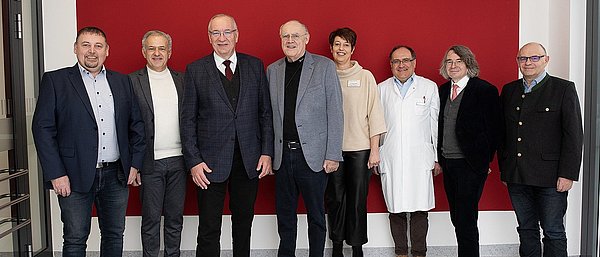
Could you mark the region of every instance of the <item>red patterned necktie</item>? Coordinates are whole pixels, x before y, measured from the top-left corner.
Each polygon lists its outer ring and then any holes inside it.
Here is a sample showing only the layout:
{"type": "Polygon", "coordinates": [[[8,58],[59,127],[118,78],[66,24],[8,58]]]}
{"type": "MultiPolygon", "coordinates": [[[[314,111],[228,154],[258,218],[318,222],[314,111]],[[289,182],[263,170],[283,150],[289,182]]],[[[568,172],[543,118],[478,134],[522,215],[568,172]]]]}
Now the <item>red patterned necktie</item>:
{"type": "Polygon", "coordinates": [[[230,60],[226,60],[222,63],[226,66],[225,71],[225,75],[227,79],[231,81],[233,77],[233,73],[231,68],[230,67],[231,62],[230,60]]]}
{"type": "Polygon", "coordinates": [[[453,84],[452,89],[451,99],[452,101],[457,97],[458,93],[458,87],[460,87],[456,84],[453,84]]]}

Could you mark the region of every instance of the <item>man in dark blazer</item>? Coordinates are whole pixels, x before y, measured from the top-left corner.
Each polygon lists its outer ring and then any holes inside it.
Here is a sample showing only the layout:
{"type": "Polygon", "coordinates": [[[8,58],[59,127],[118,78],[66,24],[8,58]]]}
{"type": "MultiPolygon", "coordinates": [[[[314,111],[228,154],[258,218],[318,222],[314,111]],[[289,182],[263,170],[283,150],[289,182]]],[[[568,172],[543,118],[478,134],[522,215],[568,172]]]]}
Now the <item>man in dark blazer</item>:
{"type": "Polygon", "coordinates": [[[143,252],[143,257],[158,257],[160,248],[160,234],[161,214],[164,215],[164,256],[180,256],[181,233],[183,224],[183,213],[185,198],[187,171],[183,160],[179,124],[179,118],[183,100],[183,75],[168,68],[167,63],[172,53],[172,39],[170,35],[158,30],[150,30],[142,37],[142,53],[147,62],[146,67],[129,74],[133,84],[133,88],[144,120],[146,140],[146,152],[143,165],[138,174],[141,185],[142,219],[141,232],[143,252]]]}
{"type": "Polygon", "coordinates": [[[499,137],[500,112],[498,92],[497,88],[486,81],[479,78],[479,68],[473,53],[466,46],[454,45],[446,52],[439,72],[444,78],[451,79],[440,87],[440,110],[438,122],[438,158],[444,174],[444,185],[449,204],[451,220],[455,228],[458,246],[458,256],[471,257],[479,257],[479,235],[477,223],[478,217],[478,205],[487,175],[491,170],[489,166],[497,149],[499,137]]]}
{"type": "Polygon", "coordinates": [[[563,221],[567,206],[567,195],[574,181],[578,180],[582,156],[583,134],[580,105],[574,83],[550,75],[544,70],[550,58],[541,44],[532,42],[522,46],[516,58],[523,78],[512,82],[503,87],[501,98],[503,117],[504,138],[501,142],[499,152],[499,161],[502,181],[506,183],[513,207],[517,217],[520,242],[520,256],[542,256],[542,245],[540,241],[540,224],[543,231],[543,256],[567,256],[567,240],[563,221]]]}
{"type": "Polygon", "coordinates": [[[128,183],[137,186],[136,175],[142,164],[145,147],[144,138],[144,124],[128,77],[106,69],[103,65],[109,49],[104,32],[97,27],[86,27],[78,31],[74,49],[78,62],[75,66],[45,73],[41,81],[39,96],[33,119],[32,129],[36,147],[47,188],[54,189],[58,197],[63,225],[63,256],[86,256],[86,243],[90,231],[92,204],[96,207],[101,235],[100,256],[122,256],[123,236],[128,198],[128,183]]]}
{"type": "Polygon", "coordinates": [[[329,59],[306,51],[310,36],[305,25],[295,20],[290,20],[280,27],[281,44],[285,57],[271,64],[267,68],[274,116],[275,146],[274,168],[276,172],[276,209],[280,242],[278,252],[279,257],[295,256],[297,231],[297,213],[298,198],[301,194],[308,212],[309,257],[323,257],[326,231],[324,196],[328,178],[326,174],[336,171],[342,158],[343,118],[341,89],[334,62],[329,59]]]}
{"type": "Polygon", "coordinates": [[[181,119],[181,132],[184,157],[187,168],[191,170],[192,179],[198,187],[198,198],[199,220],[196,256],[220,256],[220,239],[223,205],[227,188],[230,196],[229,206],[232,216],[233,256],[249,256],[250,248],[250,236],[259,179],[271,173],[271,159],[273,155],[273,134],[272,113],[268,85],[262,61],[257,58],[241,53],[236,53],[235,48],[239,34],[235,21],[230,15],[219,14],[212,17],[208,26],[208,38],[214,49],[213,53],[188,65],[185,76],[184,104],[181,119]]]}

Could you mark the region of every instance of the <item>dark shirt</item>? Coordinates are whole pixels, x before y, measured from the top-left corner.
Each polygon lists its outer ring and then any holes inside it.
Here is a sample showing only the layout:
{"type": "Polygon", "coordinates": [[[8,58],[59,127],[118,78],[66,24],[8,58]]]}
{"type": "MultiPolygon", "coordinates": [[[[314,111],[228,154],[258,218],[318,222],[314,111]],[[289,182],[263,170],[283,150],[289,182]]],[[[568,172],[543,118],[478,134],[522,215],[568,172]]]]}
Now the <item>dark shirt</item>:
{"type": "Polygon", "coordinates": [[[298,90],[302,69],[303,64],[304,56],[294,62],[289,62],[286,57],[285,62],[286,62],[285,75],[285,80],[284,90],[285,94],[284,99],[284,108],[283,131],[283,139],[287,141],[299,141],[298,131],[297,130],[295,118],[295,112],[298,90]]]}

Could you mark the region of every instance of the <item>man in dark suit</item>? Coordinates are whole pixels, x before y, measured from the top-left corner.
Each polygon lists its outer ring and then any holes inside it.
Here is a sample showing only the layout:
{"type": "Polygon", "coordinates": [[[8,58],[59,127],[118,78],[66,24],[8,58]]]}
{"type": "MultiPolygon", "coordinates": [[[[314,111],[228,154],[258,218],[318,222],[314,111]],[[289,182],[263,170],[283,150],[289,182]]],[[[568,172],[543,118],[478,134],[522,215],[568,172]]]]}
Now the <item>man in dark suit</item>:
{"type": "Polygon", "coordinates": [[[513,207],[517,217],[520,242],[520,256],[542,256],[542,246],[540,242],[540,224],[543,230],[543,256],[567,256],[567,240],[563,220],[567,207],[567,195],[574,181],[578,180],[582,156],[583,134],[580,105],[574,83],[549,75],[545,70],[549,58],[544,47],[538,43],[528,43],[521,48],[516,59],[523,78],[512,82],[503,87],[501,98],[503,117],[504,138],[501,142],[499,152],[499,161],[502,181],[506,182],[513,207]]]}
{"type": "Polygon", "coordinates": [[[297,231],[297,213],[298,198],[301,194],[308,212],[309,257],[323,256],[326,233],[324,198],[327,182],[327,174],[336,171],[342,158],[343,124],[343,108],[340,84],[334,63],[329,59],[306,51],[310,36],[305,25],[294,19],[280,26],[281,45],[285,56],[267,67],[274,116],[275,146],[274,168],[276,172],[276,208],[280,243],[278,253],[279,257],[295,256],[297,231]]]}
{"type": "Polygon", "coordinates": [[[444,174],[444,185],[449,204],[451,220],[455,228],[458,246],[458,256],[471,257],[479,257],[479,235],[477,223],[478,217],[478,205],[487,176],[490,171],[489,165],[492,160],[497,149],[499,135],[500,113],[498,92],[497,88],[486,81],[479,78],[479,67],[471,50],[464,46],[456,45],[447,50],[441,65],[440,73],[443,77],[450,80],[440,87],[440,109],[438,123],[438,158],[444,174]]]}
{"type": "Polygon", "coordinates": [[[143,182],[141,186],[142,218],[141,232],[143,252],[143,257],[157,257],[160,249],[160,232],[161,214],[164,214],[164,256],[180,256],[180,247],[186,186],[187,171],[183,160],[179,124],[179,116],[183,100],[183,75],[168,68],[167,64],[172,52],[172,40],[170,35],[158,30],[151,30],[144,34],[142,41],[142,53],[147,61],[146,67],[130,74],[133,85],[134,92],[137,98],[144,121],[147,147],[143,165],[138,174],[138,181],[143,182]]]}
{"type": "Polygon", "coordinates": [[[78,31],[74,49],[78,62],[75,66],[48,72],[43,75],[32,127],[34,139],[47,188],[53,188],[58,197],[63,225],[63,256],[86,256],[86,243],[90,231],[92,204],[96,206],[101,237],[100,256],[122,256],[123,236],[128,198],[128,183],[137,186],[136,176],[138,170],[142,165],[145,147],[144,138],[144,124],[128,77],[106,69],[103,64],[108,54],[109,48],[104,32],[97,27],[86,27],[78,31]]]}
{"type": "Polygon", "coordinates": [[[272,114],[268,85],[262,61],[257,58],[241,53],[236,53],[235,48],[239,34],[235,21],[231,16],[219,14],[212,17],[208,26],[208,38],[214,49],[214,53],[188,65],[185,76],[184,104],[181,116],[181,133],[184,156],[187,168],[191,170],[192,179],[197,186],[199,217],[196,257],[220,256],[220,239],[223,205],[227,188],[230,196],[229,206],[232,216],[233,256],[249,256],[251,227],[254,214],[254,207],[258,186],[258,179],[271,173],[271,159],[273,155],[273,133],[272,114]]]}

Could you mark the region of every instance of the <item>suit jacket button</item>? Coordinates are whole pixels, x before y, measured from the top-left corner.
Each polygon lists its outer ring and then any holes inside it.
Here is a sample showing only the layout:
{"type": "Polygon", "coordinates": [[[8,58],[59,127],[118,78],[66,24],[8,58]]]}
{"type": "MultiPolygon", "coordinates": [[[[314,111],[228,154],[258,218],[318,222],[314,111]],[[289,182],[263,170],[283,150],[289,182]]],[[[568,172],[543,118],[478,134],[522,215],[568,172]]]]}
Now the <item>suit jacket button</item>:
{"type": "Polygon", "coordinates": [[[520,157],[523,155],[520,153],[518,153],[517,156],[520,157]]]}
{"type": "Polygon", "coordinates": [[[516,110],[519,111],[520,109],[519,105],[518,107],[517,105],[516,110]]]}
{"type": "Polygon", "coordinates": [[[153,140],[154,138],[154,136],[151,136],[150,139],[153,140]]]}
{"type": "Polygon", "coordinates": [[[282,140],[280,138],[279,142],[282,143],[282,140]]]}
{"type": "Polygon", "coordinates": [[[545,110],[547,113],[550,109],[549,108],[545,108],[545,110]]]}

